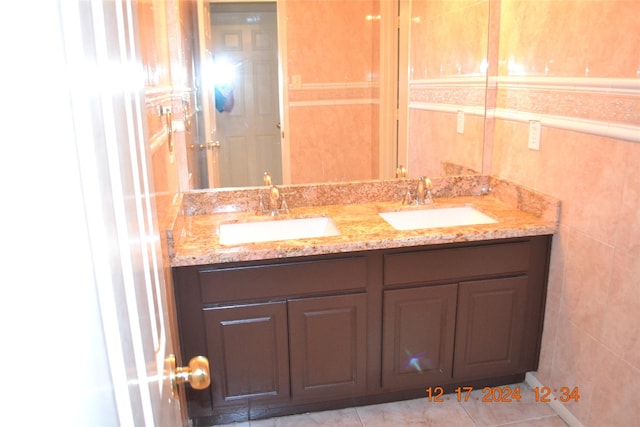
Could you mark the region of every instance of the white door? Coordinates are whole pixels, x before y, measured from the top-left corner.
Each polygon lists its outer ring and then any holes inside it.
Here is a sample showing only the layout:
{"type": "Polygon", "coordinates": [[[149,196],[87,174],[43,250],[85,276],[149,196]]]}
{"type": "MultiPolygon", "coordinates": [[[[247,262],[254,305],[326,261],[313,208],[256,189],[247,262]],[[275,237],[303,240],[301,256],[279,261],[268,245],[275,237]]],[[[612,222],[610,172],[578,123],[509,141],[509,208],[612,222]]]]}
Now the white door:
{"type": "Polygon", "coordinates": [[[216,113],[217,135],[220,142],[220,168],[221,186],[230,187],[263,185],[263,172],[269,172],[274,183],[282,183],[282,163],[279,100],[277,7],[275,2],[251,3],[215,3],[211,23],[215,75],[217,87],[230,90],[229,96],[233,96],[233,105],[223,105],[218,98],[216,113]]]}
{"type": "Polygon", "coordinates": [[[165,268],[162,261],[149,167],[148,146],[143,130],[143,82],[135,40],[135,1],[114,2],[66,0],[38,2],[38,13],[34,13],[34,2],[0,3],[0,27],[15,37],[0,37],[2,52],[20,60],[19,66],[9,68],[2,76],[12,82],[4,90],[12,102],[10,108],[2,107],[2,117],[12,124],[4,130],[5,150],[1,159],[0,184],[5,202],[0,219],[5,226],[0,250],[3,282],[0,300],[0,335],[3,345],[0,362],[3,367],[3,386],[0,392],[0,425],[131,426],[185,426],[178,401],[172,398],[164,361],[173,350],[166,297],[165,268]],[[15,44],[16,34],[27,35],[15,44]]]}
{"type": "Polygon", "coordinates": [[[207,166],[208,184],[208,188],[216,188],[220,186],[219,144],[217,134],[216,117],[215,112],[213,83],[211,42],[211,30],[209,6],[209,2],[204,0],[198,0],[197,5],[199,60],[199,93],[200,97],[199,101],[201,105],[204,130],[204,140],[199,142],[202,150],[206,150],[205,154],[207,166]]]}

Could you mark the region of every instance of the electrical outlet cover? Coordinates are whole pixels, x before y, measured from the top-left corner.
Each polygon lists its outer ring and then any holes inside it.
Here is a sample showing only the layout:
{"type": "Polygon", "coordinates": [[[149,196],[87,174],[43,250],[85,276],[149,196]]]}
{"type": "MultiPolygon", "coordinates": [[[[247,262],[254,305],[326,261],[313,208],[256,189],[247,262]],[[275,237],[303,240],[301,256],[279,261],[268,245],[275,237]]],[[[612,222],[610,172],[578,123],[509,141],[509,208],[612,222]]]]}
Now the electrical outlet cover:
{"type": "Polygon", "coordinates": [[[457,133],[462,134],[464,133],[464,112],[462,111],[458,111],[457,114],[457,125],[456,129],[457,133]]]}
{"type": "Polygon", "coordinates": [[[534,150],[540,150],[541,132],[541,121],[530,121],[529,132],[528,144],[528,148],[534,150]]]}

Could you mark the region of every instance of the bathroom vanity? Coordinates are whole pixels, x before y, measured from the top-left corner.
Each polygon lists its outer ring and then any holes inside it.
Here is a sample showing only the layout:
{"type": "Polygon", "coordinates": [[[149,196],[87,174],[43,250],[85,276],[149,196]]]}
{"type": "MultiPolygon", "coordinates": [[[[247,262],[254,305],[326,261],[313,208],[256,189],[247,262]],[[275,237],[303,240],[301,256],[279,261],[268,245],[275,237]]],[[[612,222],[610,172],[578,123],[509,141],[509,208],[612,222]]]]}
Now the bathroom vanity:
{"type": "Polygon", "coordinates": [[[551,238],[556,226],[555,220],[525,212],[494,197],[441,198],[435,203],[472,205],[497,219],[498,223],[423,230],[398,231],[379,217],[378,212],[398,208],[393,201],[343,205],[323,205],[293,209],[292,216],[329,215],[341,231],[340,236],[221,246],[215,232],[223,222],[253,220],[250,213],[211,213],[182,219],[180,238],[173,238],[173,274],[182,354],[185,361],[196,354],[209,357],[212,381],[209,390],[186,389],[189,415],[195,425],[206,425],[426,396],[426,387],[441,387],[446,393],[459,386],[479,388],[522,381],[526,372],[537,368],[543,322],[551,238]]]}

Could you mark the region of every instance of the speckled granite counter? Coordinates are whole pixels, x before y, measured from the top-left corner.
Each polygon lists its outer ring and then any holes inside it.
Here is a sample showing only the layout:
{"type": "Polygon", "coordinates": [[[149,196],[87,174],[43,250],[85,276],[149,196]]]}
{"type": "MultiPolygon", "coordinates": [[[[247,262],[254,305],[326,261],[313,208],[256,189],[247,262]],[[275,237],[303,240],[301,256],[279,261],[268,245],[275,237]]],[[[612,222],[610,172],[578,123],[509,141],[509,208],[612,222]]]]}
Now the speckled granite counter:
{"type": "Polygon", "coordinates": [[[415,181],[377,181],[353,183],[281,186],[282,191],[288,193],[289,214],[275,217],[255,215],[259,193],[267,191],[263,188],[231,190],[195,191],[182,195],[172,223],[168,227],[167,236],[171,267],[304,256],[458,242],[552,234],[558,229],[560,201],[492,177],[481,176],[437,177],[433,179],[435,202],[425,206],[403,206],[400,201],[407,188],[414,188],[415,181]],[[337,236],[225,246],[220,244],[218,234],[220,224],[232,222],[277,220],[328,215],[342,232],[337,236]],[[425,209],[469,205],[497,219],[498,223],[402,231],[396,230],[379,216],[378,212],[408,209],[425,209]]]}

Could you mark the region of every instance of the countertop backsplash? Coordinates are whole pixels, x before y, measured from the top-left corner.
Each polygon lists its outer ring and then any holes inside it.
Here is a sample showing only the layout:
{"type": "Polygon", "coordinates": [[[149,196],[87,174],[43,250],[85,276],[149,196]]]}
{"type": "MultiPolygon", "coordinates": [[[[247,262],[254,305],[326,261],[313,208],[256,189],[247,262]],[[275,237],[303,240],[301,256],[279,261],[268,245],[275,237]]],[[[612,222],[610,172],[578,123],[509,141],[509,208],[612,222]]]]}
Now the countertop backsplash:
{"type": "Polygon", "coordinates": [[[259,195],[268,196],[266,187],[206,190],[188,192],[178,195],[174,202],[174,216],[166,231],[167,243],[172,266],[244,261],[353,251],[517,237],[556,233],[560,216],[560,201],[552,197],[497,178],[485,176],[432,177],[434,203],[423,208],[435,208],[463,204],[473,206],[500,220],[498,224],[489,224],[404,231],[397,231],[378,216],[378,211],[421,208],[404,206],[401,202],[405,193],[417,185],[417,179],[278,186],[292,212],[275,217],[254,215],[259,203],[259,195]],[[218,234],[220,223],[295,218],[310,216],[330,216],[343,234],[333,237],[278,241],[226,246],[220,244],[218,234]]]}

